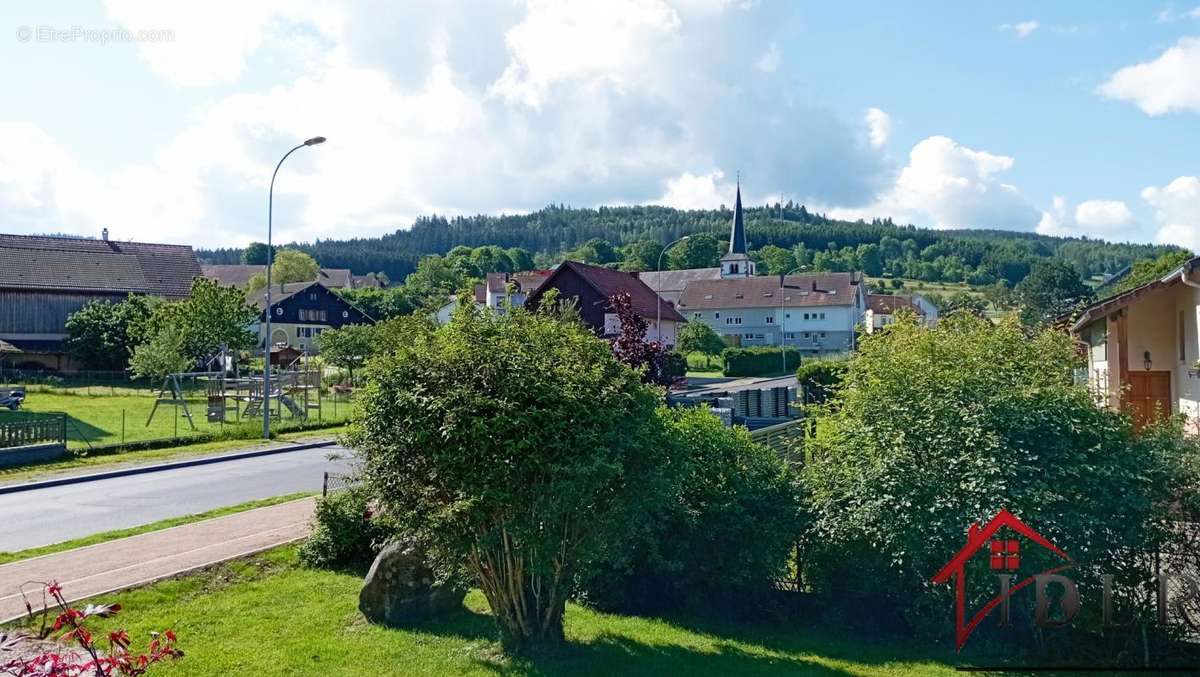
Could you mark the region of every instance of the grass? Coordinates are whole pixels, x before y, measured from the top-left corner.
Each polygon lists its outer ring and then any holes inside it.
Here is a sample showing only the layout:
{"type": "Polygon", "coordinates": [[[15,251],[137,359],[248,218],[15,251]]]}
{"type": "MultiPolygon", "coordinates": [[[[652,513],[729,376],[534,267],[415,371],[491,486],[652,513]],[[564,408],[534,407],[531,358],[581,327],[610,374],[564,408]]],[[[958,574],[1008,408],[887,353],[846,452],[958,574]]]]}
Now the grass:
{"type": "MultiPolygon", "coordinates": [[[[73,456],[63,460],[24,466],[0,468],[0,482],[4,483],[29,481],[86,469],[108,469],[115,467],[170,461],[219,453],[234,450],[254,449],[281,441],[292,442],[335,437],[345,431],[345,425],[326,429],[281,433],[271,443],[260,439],[227,439],[188,444],[184,439],[180,445],[161,449],[120,451],[105,454],[73,456]]],[[[261,436],[261,427],[257,431],[261,436]]]]}
{"type": "Polygon", "coordinates": [[[132,536],[241,512],[248,510],[280,504],[313,495],[311,492],[299,492],[276,497],[252,501],[185,516],[171,518],[135,527],[104,532],[76,539],[14,552],[0,552],[0,565],[56,553],[132,536]]]}
{"type": "MultiPolygon", "coordinates": [[[[34,413],[63,412],[68,415],[67,434],[69,449],[85,449],[96,446],[165,439],[181,439],[200,434],[247,438],[262,428],[260,423],[248,420],[226,423],[209,423],[206,418],[207,402],[203,394],[186,398],[195,426],[195,432],[188,424],[181,407],[160,405],[152,420],[146,424],[155,405],[157,391],[101,386],[93,388],[50,389],[42,387],[29,390],[21,411],[34,413]]],[[[322,398],[321,421],[336,421],[348,418],[353,404],[327,395],[322,398]]],[[[20,416],[3,410],[0,414],[0,422],[7,416],[20,416]]],[[[290,419],[290,414],[285,413],[285,425],[290,419]]],[[[310,419],[316,415],[310,411],[310,419]]]]}
{"type": "Polygon", "coordinates": [[[921,648],[895,643],[863,642],[831,630],[785,622],[750,625],[686,619],[667,620],[604,614],[570,604],[566,612],[567,647],[553,656],[516,660],[501,653],[483,595],[472,590],[462,611],[411,629],[393,630],[367,624],[356,609],[361,578],[358,574],[310,570],[298,567],[294,548],[290,547],[103,599],[124,605],[119,617],[99,623],[94,629],[105,631],[125,626],[137,645],[144,646],[149,631],[174,628],[186,657],[153,673],[172,676],[261,675],[365,676],[370,675],[653,675],[684,674],[693,677],[737,675],[952,675],[954,669],[921,648]]]}

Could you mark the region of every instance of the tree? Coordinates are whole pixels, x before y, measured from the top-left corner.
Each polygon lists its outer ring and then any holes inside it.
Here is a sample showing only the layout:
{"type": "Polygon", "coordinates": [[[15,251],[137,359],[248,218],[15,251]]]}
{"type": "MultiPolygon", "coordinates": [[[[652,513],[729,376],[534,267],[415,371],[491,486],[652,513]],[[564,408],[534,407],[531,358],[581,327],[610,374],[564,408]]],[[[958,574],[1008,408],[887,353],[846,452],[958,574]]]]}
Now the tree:
{"type": "Polygon", "coordinates": [[[768,244],[758,250],[757,255],[763,266],[758,272],[762,274],[782,275],[797,267],[795,258],[792,251],[775,245],[768,244]]]}
{"type": "Polygon", "coordinates": [[[623,263],[622,270],[650,271],[655,270],[658,264],[658,259],[663,248],[662,244],[656,240],[640,239],[620,248],[623,263]]]}
{"type": "Polygon", "coordinates": [[[719,260],[722,253],[722,243],[710,234],[700,234],[692,237],[673,246],[667,256],[669,263],[669,269],[690,269],[712,267],[719,265],[719,260]]]}
{"type": "Polygon", "coordinates": [[[529,251],[519,247],[511,247],[506,250],[509,259],[512,263],[512,268],[514,272],[526,271],[533,270],[535,267],[533,259],[529,251]]]}
{"type": "Polygon", "coordinates": [[[877,277],[883,275],[883,258],[880,246],[875,244],[863,244],[858,247],[857,253],[860,263],[862,272],[868,276],[877,277]]]}
{"type": "Polygon", "coordinates": [[[1164,254],[1153,260],[1143,260],[1135,262],[1126,276],[1114,284],[1104,290],[1104,296],[1109,297],[1117,295],[1157,279],[1161,279],[1184,264],[1194,256],[1191,252],[1184,250],[1176,250],[1164,254]]]}
{"type": "Polygon", "coordinates": [[[214,281],[204,278],[193,280],[190,297],[183,301],[159,304],[147,322],[146,338],[142,345],[152,345],[153,355],[147,355],[140,361],[143,373],[152,364],[156,370],[168,365],[178,365],[175,355],[181,356],[186,362],[177,372],[217,354],[223,347],[233,352],[254,346],[257,340],[249,327],[259,320],[261,313],[256,307],[248,302],[243,292],[235,287],[223,287],[214,281]]]}
{"type": "Polygon", "coordinates": [[[145,342],[136,347],[130,360],[130,367],[134,376],[152,378],[158,380],[174,373],[185,372],[194,362],[185,353],[185,340],[183,335],[165,328],[145,342]]]}
{"type": "Polygon", "coordinates": [[[354,383],[354,370],[362,366],[375,351],[375,328],[371,325],[347,325],[337,329],[326,329],[318,336],[318,345],[321,357],[330,364],[348,370],[351,383],[354,383]]]}
{"type": "Polygon", "coordinates": [[[261,242],[253,242],[243,250],[240,259],[240,263],[248,265],[266,265],[268,256],[268,248],[266,244],[261,242]]]}
{"type": "Polygon", "coordinates": [[[617,251],[609,241],[599,238],[592,238],[566,254],[565,259],[597,265],[618,261],[617,251]]]}
{"type": "Polygon", "coordinates": [[[1049,323],[1078,309],[1091,299],[1091,291],[1082,281],[1077,271],[1069,264],[1060,261],[1044,260],[1034,264],[1028,276],[1015,287],[1014,291],[1020,306],[1020,317],[1023,322],[1030,325],[1049,323]]]}
{"type": "Polygon", "coordinates": [[[365,287],[357,289],[335,289],[334,292],[361,310],[374,320],[379,321],[410,313],[420,307],[419,302],[411,297],[412,289],[406,286],[377,288],[373,287],[365,287]]]}
{"type": "Polygon", "coordinates": [[[362,463],[364,480],[374,496],[408,535],[420,541],[436,564],[466,567],[488,601],[505,646],[514,651],[563,641],[562,615],[574,578],[586,564],[621,546],[669,496],[666,456],[671,453],[655,413],[659,394],[640,383],[638,374],[614,358],[609,346],[568,313],[515,311],[498,317],[465,306],[444,327],[429,329],[407,322],[411,334],[368,362],[366,385],[359,392],[358,413],[348,436],[362,463]]]}
{"type": "Polygon", "coordinates": [[[678,329],[676,340],[676,348],[685,355],[695,352],[699,352],[705,355],[706,361],[706,367],[711,365],[711,358],[722,353],[726,346],[722,338],[708,325],[700,321],[693,321],[687,323],[678,329]]]}
{"type": "MultiPolygon", "coordinates": [[[[646,341],[648,322],[634,310],[631,295],[624,290],[608,299],[609,307],[617,317],[620,327],[620,332],[612,344],[613,353],[618,359],[641,373],[644,382],[668,386],[681,374],[674,374],[670,368],[669,353],[660,341],[646,341]]],[[[686,364],[683,369],[686,373],[686,364]]]]}
{"type": "MultiPolygon", "coordinates": [[[[1085,387],[1074,385],[1075,351],[1071,338],[1061,331],[1030,331],[1011,319],[999,324],[962,314],[944,318],[935,329],[920,327],[912,318],[892,324],[888,331],[865,336],[831,407],[816,411],[815,437],[807,441],[803,482],[816,520],[803,558],[813,566],[807,572],[814,587],[886,596],[905,616],[917,634],[944,634],[954,595],[948,586],[930,587],[928,580],[963,545],[964,531],[971,523],[985,523],[1004,507],[1071,555],[1081,573],[1073,576],[1086,600],[1099,598],[1100,573],[1116,575],[1117,589],[1141,588],[1152,578],[1154,555],[1172,535],[1160,527],[1170,506],[1189,484],[1182,464],[1194,445],[1175,429],[1136,435],[1128,417],[1097,406],[1085,387]]],[[[1036,572],[1048,568],[1037,549],[1021,550],[1022,567],[1036,572]]],[[[969,575],[989,575],[986,562],[976,562],[969,575]]],[[[966,608],[979,608],[979,598],[966,599],[966,608]]],[[[1032,599],[1025,595],[1013,599],[1014,607],[1032,599]]],[[[1028,617],[1014,608],[1013,618],[1028,617]]]]}
{"type": "MultiPolygon", "coordinates": [[[[295,249],[283,249],[277,251],[274,256],[271,270],[272,284],[279,285],[296,282],[311,282],[320,278],[320,267],[314,258],[306,253],[295,249]]],[[[264,273],[258,273],[251,277],[248,283],[248,291],[256,291],[265,288],[266,278],[264,273]]]]}
{"type": "Polygon", "coordinates": [[[127,299],[116,303],[105,300],[92,301],[68,317],[65,325],[68,336],[65,343],[67,352],[91,369],[125,369],[136,346],[145,340],[148,322],[154,309],[161,300],[139,295],[130,295],[127,299]]]}

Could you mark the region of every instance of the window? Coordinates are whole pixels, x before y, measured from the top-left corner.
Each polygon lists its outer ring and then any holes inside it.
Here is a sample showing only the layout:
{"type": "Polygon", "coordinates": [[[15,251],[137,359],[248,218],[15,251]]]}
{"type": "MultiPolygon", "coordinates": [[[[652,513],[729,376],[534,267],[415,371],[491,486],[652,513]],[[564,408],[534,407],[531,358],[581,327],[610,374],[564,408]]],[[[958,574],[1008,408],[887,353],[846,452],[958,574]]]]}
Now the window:
{"type": "Polygon", "coordinates": [[[309,293],[309,300],[313,301],[317,301],[318,300],[318,296],[317,292],[313,292],[309,293]]]}
{"type": "Polygon", "coordinates": [[[702,317],[702,313],[698,312],[694,312],[693,314],[693,318],[696,319],[701,319],[702,317]]]}
{"type": "Polygon", "coordinates": [[[804,313],[803,316],[803,320],[807,320],[806,321],[810,319],[810,314],[808,313],[804,313]]]}
{"type": "Polygon", "coordinates": [[[715,319],[720,319],[721,317],[720,313],[716,311],[715,315],[715,319]]]}
{"type": "Polygon", "coordinates": [[[825,318],[825,313],[823,312],[821,313],[819,313],[819,319],[824,320],[825,318]]]}
{"type": "Polygon", "coordinates": [[[774,316],[767,316],[766,319],[766,323],[769,324],[774,324],[775,319],[774,316]]]}
{"type": "Polygon", "coordinates": [[[327,311],[320,309],[302,309],[304,308],[298,310],[299,321],[304,322],[321,322],[323,323],[327,321],[327,311]]]}
{"type": "Polygon", "coordinates": [[[756,339],[761,340],[765,338],[763,334],[756,334],[755,337],[756,339]]]}
{"type": "Polygon", "coordinates": [[[731,274],[735,274],[739,273],[738,264],[734,263],[730,264],[730,268],[729,269],[731,274]]]}
{"type": "Polygon", "coordinates": [[[742,335],[744,339],[752,339],[754,338],[754,334],[750,333],[745,333],[742,335]]]}
{"type": "Polygon", "coordinates": [[[1187,358],[1186,351],[1186,335],[1185,312],[1181,310],[1178,315],[1178,340],[1179,360],[1181,363],[1185,363],[1187,358]]]}
{"type": "Polygon", "coordinates": [[[739,316],[732,316],[726,318],[726,325],[742,325],[742,318],[739,316]]]}

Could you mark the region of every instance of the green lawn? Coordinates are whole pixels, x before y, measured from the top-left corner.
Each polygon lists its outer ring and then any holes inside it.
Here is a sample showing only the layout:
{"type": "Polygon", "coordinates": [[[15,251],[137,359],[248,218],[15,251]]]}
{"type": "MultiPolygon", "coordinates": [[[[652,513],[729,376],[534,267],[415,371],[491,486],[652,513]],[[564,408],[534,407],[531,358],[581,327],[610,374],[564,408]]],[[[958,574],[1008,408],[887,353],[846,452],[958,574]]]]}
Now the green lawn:
{"type": "Polygon", "coordinates": [[[367,624],[356,609],[360,576],[298,568],[294,548],[284,548],[187,577],[102,599],[123,604],[121,615],[94,628],[106,631],[123,625],[141,646],[151,629],[174,628],[186,657],[152,674],[180,676],[253,675],[373,676],[380,675],[686,675],[690,677],[747,675],[952,675],[955,670],[917,648],[896,643],[862,642],[805,624],[777,623],[756,626],[693,620],[663,620],[603,614],[572,605],[567,608],[566,631],[569,643],[559,655],[529,660],[513,660],[500,651],[484,599],[477,590],[468,595],[464,611],[411,630],[390,630],[367,624]]]}
{"type": "Polygon", "coordinates": [[[0,552],[0,565],[31,558],[65,551],[118,539],[228,515],[248,510],[280,504],[313,495],[311,492],[300,492],[271,498],[252,501],[195,514],[167,519],[135,527],[110,531],[68,541],[15,552],[0,552]]]}
{"type": "MultiPolygon", "coordinates": [[[[29,390],[21,412],[65,412],[69,416],[67,428],[68,448],[86,449],[90,446],[111,445],[137,441],[182,438],[203,434],[219,434],[231,437],[252,437],[255,430],[261,430],[261,418],[232,421],[224,424],[208,422],[206,416],[207,403],[203,393],[187,398],[189,411],[195,424],[195,431],[190,427],[181,407],[161,404],[148,426],[147,422],[156,400],[156,391],[100,387],[92,388],[89,396],[86,388],[48,389],[41,387],[29,390]]],[[[352,405],[343,398],[336,398],[326,395],[323,399],[319,419],[325,421],[339,421],[348,418],[352,405]]],[[[0,411],[0,422],[7,416],[19,416],[20,412],[0,411]]],[[[290,413],[285,410],[284,425],[292,421],[290,413]]],[[[316,410],[310,412],[310,418],[317,420],[316,410]]]]}

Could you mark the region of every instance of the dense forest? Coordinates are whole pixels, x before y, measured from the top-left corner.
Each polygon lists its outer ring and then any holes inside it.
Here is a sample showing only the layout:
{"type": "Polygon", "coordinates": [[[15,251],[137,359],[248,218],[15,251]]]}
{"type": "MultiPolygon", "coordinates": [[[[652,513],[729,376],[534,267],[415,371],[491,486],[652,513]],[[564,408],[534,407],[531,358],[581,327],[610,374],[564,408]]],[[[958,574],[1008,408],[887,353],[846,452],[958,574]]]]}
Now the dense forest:
{"type": "MultiPolygon", "coordinates": [[[[749,245],[761,262],[760,271],[773,273],[771,259],[777,268],[798,261],[817,270],[864,269],[869,273],[980,284],[1003,279],[1013,286],[1026,276],[1034,261],[1054,258],[1070,264],[1084,277],[1117,272],[1136,261],[1155,258],[1172,248],[1140,244],[1119,244],[1084,238],[1063,238],[1000,230],[937,230],[895,225],[890,219],[852,222],[831,219],[790,203],[745,209],[749,245]]],[[[660,245],[685,235],[708,234],[722,242],[727,236],[732,211],[726,208],[711,210],[681,210],[657,206],[609,207],[587,209],[552,206],[524,215],[419,218],[411,228],[377,238],[326,240],[287,246],[310,253],[324,267],[349,268],[357,273],[382,272],[397,283],[415,270],[421,257],[432,254],[445,255],[455,247],[493,245],[530,251],[539,265],[548,265],[568,256],[635,269],[652,268],[660,245]]],[[[688,255],[676,256],[674,250],[663,267],[713,265],[710,238],[693,238],[688,255]]],[[[244,259],[241,249],[199,250],[200,259],[210,263],[236,263],[244,259]]]]}

